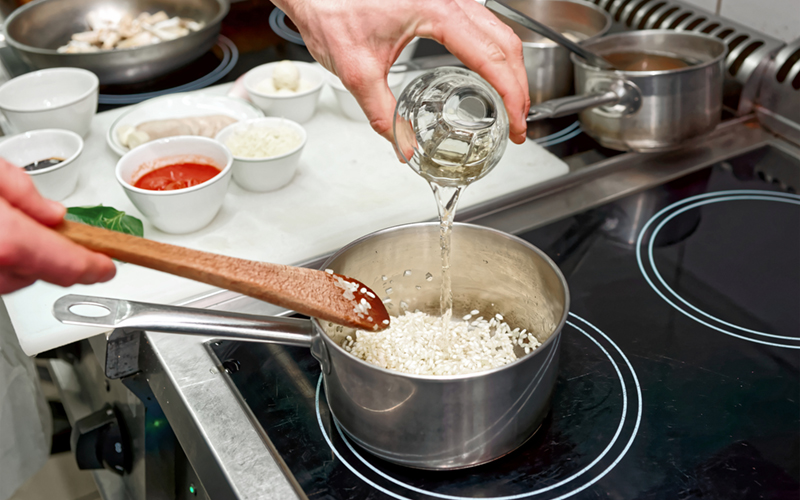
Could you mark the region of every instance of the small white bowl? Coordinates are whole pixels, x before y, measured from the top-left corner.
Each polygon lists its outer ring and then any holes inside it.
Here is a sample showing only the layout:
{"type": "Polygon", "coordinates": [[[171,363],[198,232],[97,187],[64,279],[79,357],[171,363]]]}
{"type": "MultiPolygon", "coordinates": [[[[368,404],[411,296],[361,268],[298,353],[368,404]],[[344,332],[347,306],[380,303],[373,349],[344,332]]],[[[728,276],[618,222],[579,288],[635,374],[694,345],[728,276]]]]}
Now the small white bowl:
{"type": "Polygon", "coordinates": [[[65,158],[61,162],[50,167],[32,171],[26,171],[33,181],[35,186],[42,196],[57,201],[63,200],[73,193],[77,184],[80,171],[80,163],[78,159],[84,147],[84,142],[80,136],[72,131],[57,129],[43,129],[22,133],[8,138],[0,143],[0,157],[20,167],[39,161],[51,158],[65,158]]]}
{"type": "Polygon", "coordinates": [[[232,172],[233,157],[228,149],[213,139],[195,136],[176,136],[146,143],[130,151],[120,158],[116,166],[116,177],[128,197],[140,212],[156,227],[162,231],[175,234],[189,233],[207,226],[214,218],[223,204],[232,172]],[[210,158],[216,167],[221,169],[221,173],[201,184],[183,189],[164,191],[154,191],[134,187],[135,182],[143,175],[160,167],[179,162],[191,161],[199,156],[210,158]]]}
{"type": "Polygon", "coordinates": [[[301,139],[301,144],[288,152],[277,156],[261,158],[249,158],[233,155],[233,177],[237,184],[246,190],[258,192],[266,192],[280,189],[289,183],[295,175],[301,154],[307,140],[307,135],[304,128],[296,122],[282,118],[267,117],[252,119],[232,124],[218,133],[215,139],[224,145],[232,134],[254,127],[272,128],[277,127],[287,127],[297,132],[301,139]]]}
{"type": "Polygon", "coordinates": [[[314,115],[324,81],[324,75],[321,69],[310,63],[292,61],[298,68],[301,79],[307,81],[311,87],[307,90],[291,94],[267,94],[256,89],[262,81],[272,77],[273,72],[278,62],[267,63],[252,69],[244,76],[244,85],[249,97],[252,102],[269,116],[282,117],[301,123],[307,121],[314,115]]]}
{"type": "MultiPolygon", "coordinates": [[[[344,86],[339,78],[328,72],[327,75],[327,82],[333,90],[338,104],[343,114],[352,120],[366,122],[369,120],[355,98],[344,86]]],[[[389,73],[387,79],[389,87],[395,98],[401,93],[405,86],[405,73],[389,73]]]]}
{"type": "Polygon", "coordinates": [[[77,68],[53,68],[36,71],[17,77],[0,86],[0,109],[16,133],[39,129],[50,129],[54,128],[70,130],[84,137],[88,134],[92,119],[96,112],[98,103],[99,81],[96,75],[89,71],[77,68]]]}

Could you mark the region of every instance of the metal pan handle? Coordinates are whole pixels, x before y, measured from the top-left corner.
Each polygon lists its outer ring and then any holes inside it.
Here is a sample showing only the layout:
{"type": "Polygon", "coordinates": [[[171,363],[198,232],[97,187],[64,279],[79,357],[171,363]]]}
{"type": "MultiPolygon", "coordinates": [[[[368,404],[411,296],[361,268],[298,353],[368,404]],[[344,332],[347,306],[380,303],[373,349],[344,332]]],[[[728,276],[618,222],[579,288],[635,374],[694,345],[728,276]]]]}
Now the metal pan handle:
{"type": "Polygon", "coordinates": [[[311,347],[316,334],[311,321],[302,319],[260,316],[193,308],[137,302],[124,300],[78,295],[67,295],[54,302],[53,313],[56,319],[66,324],[114,329],[122,328],[181,334],[209,336],[216,338],[268,342],[303,347],[311,347]],[[98,315],[81,314],[79,306],[91,306],[91,310],[101,313],[98,315]]]}
{"type": "Polygon", "coordinates": [[[577,113],[590,108],[602,107],[602,112],[609,116],[622,116],[634,113],[640,109],[642,102],[641,91],[634,83],[621,79],[612,79],[602,77],[589,79],[583,87],[587,94],[553,99],[537,105],[531,106],[527,119],[528,122],[536,121],[547,118],[554,118],[577,113]]]}
{"type": "Polygon", "coordinates": [[[614,104],[620,102],[620,97],[615,91],[607,91],[587,95],[571,96],[550,100],[540,104],[531,107],[527,119],[528,122],[536,121],[547,118],[555,118],[577,113],[586,109],[603,105],[614,104]]]}

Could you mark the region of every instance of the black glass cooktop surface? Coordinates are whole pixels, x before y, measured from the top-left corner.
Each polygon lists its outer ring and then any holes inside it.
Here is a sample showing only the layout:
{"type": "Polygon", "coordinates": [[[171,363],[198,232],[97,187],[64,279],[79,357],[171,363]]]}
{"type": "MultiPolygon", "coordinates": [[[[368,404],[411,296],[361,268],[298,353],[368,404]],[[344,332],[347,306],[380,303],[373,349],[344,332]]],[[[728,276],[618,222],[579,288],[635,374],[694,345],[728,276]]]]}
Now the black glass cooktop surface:
{"type": "Polygon", "coordinates": [[[460,471],[430,472],[395,466],[374,457],[348,440],[332,420],[321,385],[319,366],[306,349],[223,341],[209,345],[261,431],[301,493],[310,499],[449,499],[472,498],[512,499],[601,498],[626,499],[796,499],[800,497],[800,198],[795,177],[779,179],[765,174],[775,161],[789,161],[774,151],[758,151],[521,235],[550,255],[566,275],[572,296],[571,314],[563,332],[560,370],[550,413],[534,436],[517,451],[486,465],[460,471]]]}

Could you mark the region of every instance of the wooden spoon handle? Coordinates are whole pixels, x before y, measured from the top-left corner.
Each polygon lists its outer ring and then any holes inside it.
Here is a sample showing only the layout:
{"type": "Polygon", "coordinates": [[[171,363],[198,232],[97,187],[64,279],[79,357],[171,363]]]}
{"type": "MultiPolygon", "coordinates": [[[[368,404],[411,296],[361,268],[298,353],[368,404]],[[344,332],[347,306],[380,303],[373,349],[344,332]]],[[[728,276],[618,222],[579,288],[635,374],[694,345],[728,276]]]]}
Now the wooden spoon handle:
{"type": "Polygon", "coordinates": [[[87,225],[65,220],[55,230],[71,240],[87,248],[122,261],[198,281],[247,295],[283,307],[318,317],[330,316],[313,304],[308,304],[308,297],[320,291],[314,289],[315,283],[319,282],[319,274],[326,274],[316,270],[245,260],[181,247],[87,225]]]}

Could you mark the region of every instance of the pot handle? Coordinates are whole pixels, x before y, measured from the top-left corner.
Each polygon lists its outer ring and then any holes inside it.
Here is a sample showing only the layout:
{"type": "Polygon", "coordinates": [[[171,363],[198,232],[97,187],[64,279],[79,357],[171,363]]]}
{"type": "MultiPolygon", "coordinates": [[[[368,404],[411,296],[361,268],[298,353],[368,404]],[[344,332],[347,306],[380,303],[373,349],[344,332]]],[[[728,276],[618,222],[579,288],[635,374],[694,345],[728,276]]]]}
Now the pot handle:
{"type": "Polygon", "coordinates": [[[550,100],[537,105],[531,106],[527,119],[528,122],[538,121],[547,118],[555,118],[577,113],[586,109],[603,105],[616,104],[621,100],[621,96],[616,92],[612,90],[585,95],[571,96],[550,100]]]}
{"type": "Polygon", "coordinates": [[[58,299],[53,305],[53,315],[60,321],[66,324],[114,329],[123,328],[192,335],[210,336],[215,338],[267,342],[310,348],[316,335],[311,321],[305,319],[259,316],[212,310],[146,303],[115,299],[78,295],[67,295],[58,299]],[[78,306],[90,306],[89,312],[82,314],[78,306]]]}
{"type": "Polygon", "coordinates": [[[527,118],[528,122],[540,120],[546,118],[553,118],[577,113],[586,109],[603,106],[601,113],[615,118],[636,113],[642,105],[642,94],[639,88],[632,82],[622,79],[612,79],[602,77],[588,79],[582,87],[588,94],[554,99],[531,107],[527,118]]]}

